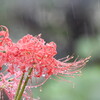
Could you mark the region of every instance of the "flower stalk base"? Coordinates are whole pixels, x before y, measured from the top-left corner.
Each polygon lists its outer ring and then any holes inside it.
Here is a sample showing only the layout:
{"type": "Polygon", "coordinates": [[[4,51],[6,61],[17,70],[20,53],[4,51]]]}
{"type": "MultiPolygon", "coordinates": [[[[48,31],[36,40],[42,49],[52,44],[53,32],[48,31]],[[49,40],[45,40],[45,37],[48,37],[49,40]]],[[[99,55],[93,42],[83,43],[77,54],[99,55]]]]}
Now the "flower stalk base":
{"type": "Polygon", "coordinates": [[[24,72],[23,74],[20,82],[18,88],[16,95],[14,100],[20,100],[24,91],[29,79],[31,74],[33,70],[33,68],[30,68],[30,69],[27,76],[25,81],[23,85],[21,91],[20,88],[22,84],[22,82],[24,78],[24,72]]]}

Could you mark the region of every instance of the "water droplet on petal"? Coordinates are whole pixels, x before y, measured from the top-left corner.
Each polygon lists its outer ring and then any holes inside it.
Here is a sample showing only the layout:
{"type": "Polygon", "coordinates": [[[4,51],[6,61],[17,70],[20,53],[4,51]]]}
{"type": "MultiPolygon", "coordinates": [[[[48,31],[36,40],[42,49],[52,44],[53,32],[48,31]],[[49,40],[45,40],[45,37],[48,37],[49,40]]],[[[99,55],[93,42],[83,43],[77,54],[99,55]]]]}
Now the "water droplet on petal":
{"type": "Polygon", "coordinates": [[[75,84],[73,82],[73,88],[75,88],[75,84]]]}
{"type": "Polygon", "coordinates": [[[40,92],[42,92],[42,87],[40,87],[40,92]]]}
{"type": "Polygon", "coordinates": [[[44,74],[41,76],[45,77],[45,74],[44,74]]]}
{"type": "Polygon", "coordinates": [[[34,87],[37,88],[37,86],[34,87]]]}

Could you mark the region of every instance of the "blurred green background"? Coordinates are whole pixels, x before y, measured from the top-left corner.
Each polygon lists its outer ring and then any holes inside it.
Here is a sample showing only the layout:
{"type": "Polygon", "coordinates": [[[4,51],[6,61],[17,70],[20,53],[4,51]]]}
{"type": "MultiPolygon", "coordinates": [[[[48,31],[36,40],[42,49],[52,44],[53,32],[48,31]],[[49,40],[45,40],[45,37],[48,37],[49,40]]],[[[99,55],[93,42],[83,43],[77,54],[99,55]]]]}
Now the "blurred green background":
{"type": "Polygon", "coordinates": [[[73,83],[61,82],[56,81],[49,79],[42,87],[41,86],[42,90],[40,93],[40,88],[33,89],[34,97],[36,98],[40,97],[41,100],[100,100],[100,4],[100,0],[0,0],[0,24],[8,27],[10,32],[10,36],[15,42],[23,36],[27,34],[37,35],[41,33],[42,33],[42,38],[44,38],[47,42],[54,41],[57,45],[57,49],[58,53],[56,56],[57,59],[68,55],[74,55],[75,57],[79,56],[79,58],[84,58],[90,56],[92,56],[90,60],[87,64],[83,69],[82,76],[70,79],[68,78],[70,80],[74,82],[75,84],[75,88],[73,88],[73,83]]]}

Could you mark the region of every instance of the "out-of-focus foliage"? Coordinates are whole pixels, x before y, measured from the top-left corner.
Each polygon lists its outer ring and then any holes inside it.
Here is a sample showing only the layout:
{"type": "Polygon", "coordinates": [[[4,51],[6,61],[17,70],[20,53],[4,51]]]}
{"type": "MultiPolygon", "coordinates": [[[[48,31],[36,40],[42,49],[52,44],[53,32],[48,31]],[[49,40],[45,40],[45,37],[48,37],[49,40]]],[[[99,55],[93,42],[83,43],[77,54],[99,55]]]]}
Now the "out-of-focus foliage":
{"type": "Polygon", "coordinates": [[[89,38],[88,37],[84,37],[80,38],[77,42],[76,49],[77,54],[81,56],[81,57],[85,57],[91,55],[92,56],[90,62],[91,63],[99,63],[100,65],[100,35],[97,35],[97,36],[89,38]]]}

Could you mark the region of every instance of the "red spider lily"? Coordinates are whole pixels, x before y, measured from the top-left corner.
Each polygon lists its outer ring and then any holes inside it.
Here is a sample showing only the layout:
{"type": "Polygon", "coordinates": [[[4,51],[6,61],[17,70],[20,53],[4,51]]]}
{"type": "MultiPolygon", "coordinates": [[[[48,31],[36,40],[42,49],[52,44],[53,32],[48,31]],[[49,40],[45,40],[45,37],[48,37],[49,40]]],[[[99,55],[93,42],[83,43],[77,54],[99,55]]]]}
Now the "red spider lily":
{"type": "MultiPolygon", "coordinates": [[[[7,71],[9,72],[10,78],[13,74],[14,76],[12,83],[7,80],[4,79],[4,83],[6,82],[7,87],[6,91],[8,91],[8,93],[12,92],[7,90],[10,90],[8,89],[9,85],[13,83],[15,85],[12,85],[13,89],[12,90],[16,88],[17,84],[19,83],[19,79],[20,77],[23,73],[27,73],[31,67],[33,69],[31,74],[30,74],[29,78],[34,77],[45,77],[46,79],[44,82],[35,86],[39,86],[41,85],[52,75],[54,75],[61,78],[60,76],[68,75],[72,75],[75,74],[80,71],[80,70],[86,63],[90,57],[88,57],[84,59],[77,61],[75,60],[74,62],[68,63],[69,60],[73,58],[74,57],[67,57],[57,60],[53,57],[57,54],[56,48],[56,44],[54,42],[46,43],[41,37],[41,35],[35,36],[29,35],[29,34],[25,36],[16,43],[13,43],[11,39],[9,37],[8,29],[4,26],[0,25],[2,26],[0,26],[2,30],[0,32],[0,70],[1,70],[3,65],[7,66],[7,71]]],[[[3,79],[2,80],[0,84],[2,85],[3,79]]],[[[12,94],[12,97],[14,97],[14,94],[12,94]]],[[[13,93],[15,93],[14,91],[13,93]]]]}

